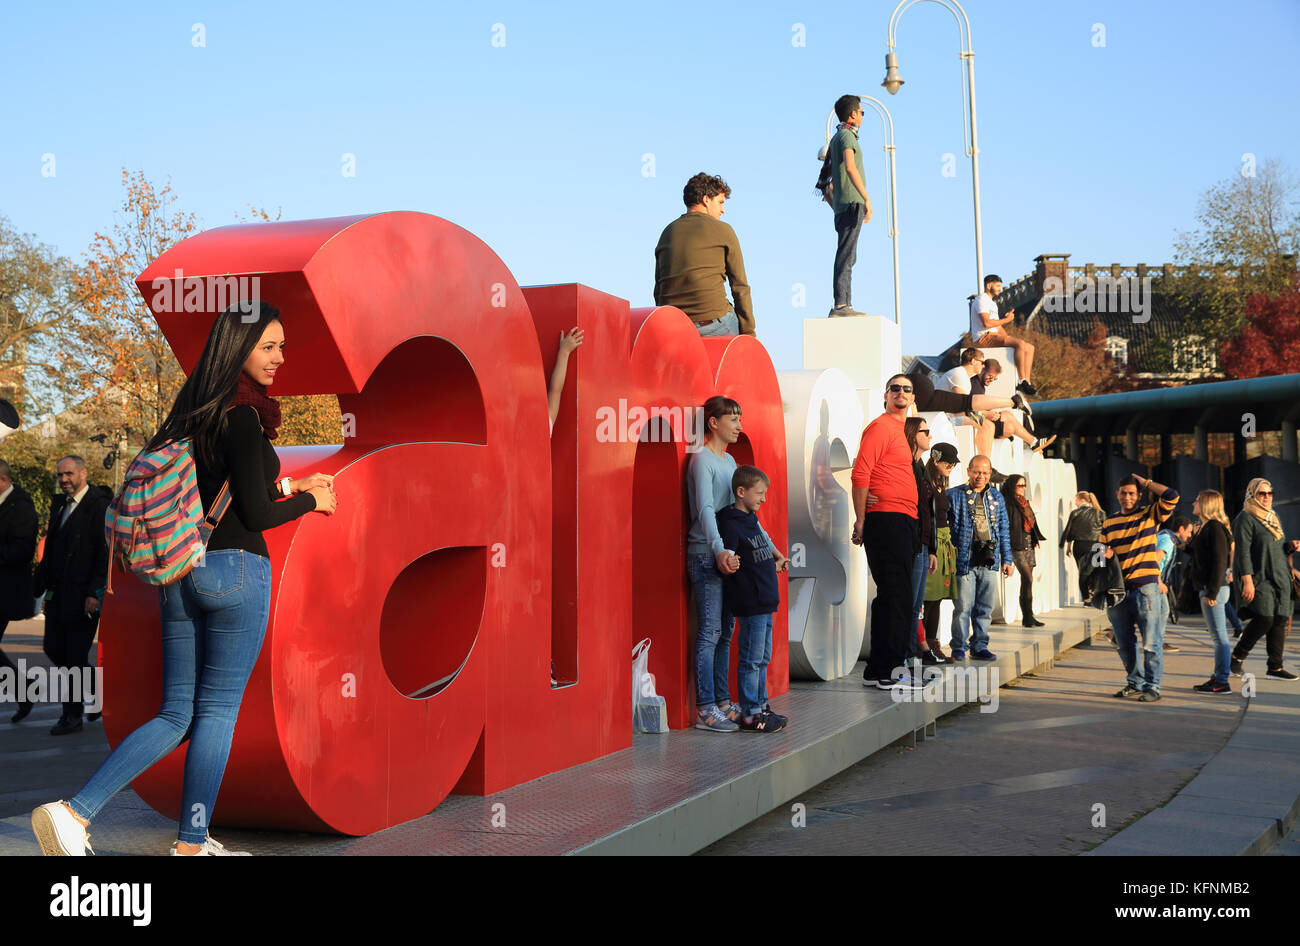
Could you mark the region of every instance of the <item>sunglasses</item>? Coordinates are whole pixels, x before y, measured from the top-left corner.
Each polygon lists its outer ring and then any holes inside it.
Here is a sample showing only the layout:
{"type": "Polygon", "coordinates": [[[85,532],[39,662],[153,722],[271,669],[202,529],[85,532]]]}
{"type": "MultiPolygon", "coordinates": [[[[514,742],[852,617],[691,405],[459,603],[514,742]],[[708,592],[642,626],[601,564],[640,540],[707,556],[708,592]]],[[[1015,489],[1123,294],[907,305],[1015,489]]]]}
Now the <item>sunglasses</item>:
{"type": "Polygon", "coordinates": [[[892,393],[897,393],[901,392],[906,393],[912,393],[913,387],[909,385],[890,384],[888,390],[892,393]]]}
{"type": "Polygon", "coordinates": [[[1272,496],[1274,491],[1270,490],[1258,490],[1255,495],[1258,496],[1272,496]]]}
{"type": "Polygon", "coordinates": [[[919,428],[917,431],[918,434],[929,434],[930,432],[929,428],[919,428]]]}

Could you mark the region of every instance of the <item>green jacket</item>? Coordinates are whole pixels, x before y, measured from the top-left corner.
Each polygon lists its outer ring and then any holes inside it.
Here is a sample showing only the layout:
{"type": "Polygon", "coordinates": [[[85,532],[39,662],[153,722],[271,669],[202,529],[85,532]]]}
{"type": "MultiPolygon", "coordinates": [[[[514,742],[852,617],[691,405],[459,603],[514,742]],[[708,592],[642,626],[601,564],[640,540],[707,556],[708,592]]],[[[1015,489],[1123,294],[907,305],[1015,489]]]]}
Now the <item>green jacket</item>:
{"type": "Polygon", "coordinates": [[[1255,592],[1254,599],[1244,606],[1259,617],[1286,617],[1292,614],[1290,574],[1287,558],[1282,549],[1287,539],[1277,540],[1262,523],[1244,509],[1233,519],[1233,535],[1236,545],[1234,564],[1235,578],[1239,583],[1243,576],[1252,575],[1255,592]]]}

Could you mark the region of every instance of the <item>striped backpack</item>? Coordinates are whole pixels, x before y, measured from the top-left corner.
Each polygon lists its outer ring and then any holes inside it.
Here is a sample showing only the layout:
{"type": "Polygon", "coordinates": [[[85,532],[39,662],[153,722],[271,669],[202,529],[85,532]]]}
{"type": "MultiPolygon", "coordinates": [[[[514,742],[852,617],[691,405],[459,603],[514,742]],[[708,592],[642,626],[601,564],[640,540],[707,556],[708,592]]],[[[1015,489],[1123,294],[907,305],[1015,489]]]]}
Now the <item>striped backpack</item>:
{"type": "Polygon", "coordinates": [[[165,586],[180,580],[201,562],[209,538],[231,503],[228,480],[223,484],[208,515],[204,515],[197,483],[197,472],[188,440],[171,440],[156,450],[140,452],[127,470],[123,485],[106,510],[105,525],[110,558],[108,590],[111,594],[112,562],[119,560],[123,568],[151,585],[165,586]]]}

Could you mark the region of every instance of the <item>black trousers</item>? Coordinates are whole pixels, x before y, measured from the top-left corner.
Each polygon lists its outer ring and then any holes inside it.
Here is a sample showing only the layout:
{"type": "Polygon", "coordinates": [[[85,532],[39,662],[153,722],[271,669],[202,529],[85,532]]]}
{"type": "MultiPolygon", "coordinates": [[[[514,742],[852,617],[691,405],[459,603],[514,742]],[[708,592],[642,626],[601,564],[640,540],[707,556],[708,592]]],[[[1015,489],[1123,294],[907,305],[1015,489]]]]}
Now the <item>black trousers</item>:
{"type": "MultiPolygon", "coordinates": [[[[1025,619],[1032,618],[1033,614],[1032,584],[1034,566],[1030,564],[1030,558],[1022,552],[1013,551],[1013,561],[1020,578],[1019,601],[1022,614],[1022,624],[1025,619]]],[[[1028,551],[1032,554],[1033,550],[1031,547],[1028,551]]]]}
{"type": "Polygon", "coordinates": [[[954,414],[963,414],[972,411],[972,395],[936,390],[932,382],[923,373],[919,372],[907,376],[914,388],[915,405],[918,412],[946,412],[954,414]]]}
{"type": "Polygon", "coordinates": [[[1237,660],[1244,660],[1260,637],[1266,636],[1267,658],[1267,667],[1271,670],[1284,668],[1283,652],[1289,620],[1287,616],[1254,616],[1246,626],[1233,650],[1232,657],[1237,660]]]}
{"type": "Polygon", "coordinates": [[[1078,581],[1082,601],[1085,605],[1089,603],[1091,595],[1089,587],[1090,577],[1095,568],[1093,561],[1095,550],[1095,542],[1081,540],[1072,540],[1071,550],[1078,569],[1078,581]]]}
{"type": "MultiPolygon", "coordinates": [[[[0,648],[0,667],[4,667],[8,668],[16,674],[17,668],[10,658],[0,648]]],[[[0,619],[0,641],[2,641],[4,633],[7,628],[9,621],[0,619]]]]}
{"type": "Polygon", "coordinates": [[[863,541],[869,567],[876,586],[876,595],[872,605],[870,629],[871,648],[864,673],[864,680],[888,679],[897,668],[903,667],[909,651],[909,635],[915,637],[916,626],[912,610],[915,599],[912,577],[912,567],[915,554],[914,545],[915,519],[902,513],[868,513],[864,520],[863,541]]]}
{"type": "Polygon", "coordinates": [[[923,605],[923,621],[928,644],[932,650],[939,646],[938,635],[941,600],[927,601],[923,605]]]}
{"type": "MultiPolygon", "coordinates": [[[[93,674],[85,674],[84,670],[92,667],[88,654],[96,632],[99,617],[98,612],[88,620],[82,613],[69,622],[55,617],[55,602],[51,601],[46,614],[46,623],[43,649],[53,668],[64,668],[78,671],[79,679],[90,680],[93,689],[93,674]]],[[[74,720],[82,717],[83,699],[91,701],[94,689],[83,692],[73,692],[79,699],[63,701],[63,717],[74,720]]]]}

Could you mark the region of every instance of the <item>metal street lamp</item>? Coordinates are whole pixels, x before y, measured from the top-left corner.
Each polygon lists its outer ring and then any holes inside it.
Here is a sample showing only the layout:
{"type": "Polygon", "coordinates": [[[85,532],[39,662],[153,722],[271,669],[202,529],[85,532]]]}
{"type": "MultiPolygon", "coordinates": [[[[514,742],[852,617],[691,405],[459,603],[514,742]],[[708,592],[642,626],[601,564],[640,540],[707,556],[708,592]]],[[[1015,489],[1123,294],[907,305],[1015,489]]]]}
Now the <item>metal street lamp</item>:
{"type": "MultiPolygon", "coordinates": [[[[942,5],[951,12],[957,22],[961,47],[964,136],[966,153],[972,163],[973,197],[977,278],[975,294],[983,292],[984,265],[983,267],[977,130],[973,46],[969,21],[963,8],[954,0],[928,0],[942,5]]],[[[921,0],[902,0],[894,10],[889,23],[887,41],[889,51],[886,56],[886,76],[881,85],[895,95],[904,82],[899,71],[895,52],[897,25],[902,13],[921,0]]]]}
{"type": "MultiPolygon", "coordinates": [[[[871,96],[861,95],[859,97],[863,103],[869,103],[881,120],[889,183],[888,191],[889,207],[889,232],[893,246],[893,275],[895,318],[897,323],[901,326],[901,314],[896,186],[895,149],[892,117],[881,101],[871,96]]],[[[823,161],[828,150],[832,129],[837,116],[832,108],[828,116],[826,130],[827,146],[819,157],[823,161]]]]}

